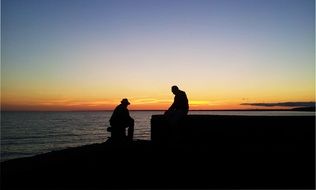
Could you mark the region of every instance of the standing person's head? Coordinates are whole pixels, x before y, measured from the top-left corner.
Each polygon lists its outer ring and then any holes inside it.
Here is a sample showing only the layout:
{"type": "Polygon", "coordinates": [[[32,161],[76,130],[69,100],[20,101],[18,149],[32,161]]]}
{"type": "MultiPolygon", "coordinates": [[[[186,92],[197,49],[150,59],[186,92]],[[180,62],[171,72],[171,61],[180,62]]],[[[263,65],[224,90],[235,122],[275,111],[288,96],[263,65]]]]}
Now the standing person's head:
{"type": "Polygon", "coordinates": [[[174,86],[172,86],[171,90],[173,93],[174,94],[178,94],[176,93],[180,90],[179,89],[175,84],[174,86]]]}
{"type": "Polygon", "coordinates": [[[127,98],[123,98],[125,99],[122,99],[121,104],[127,107],[130,103],[127,98]]]}

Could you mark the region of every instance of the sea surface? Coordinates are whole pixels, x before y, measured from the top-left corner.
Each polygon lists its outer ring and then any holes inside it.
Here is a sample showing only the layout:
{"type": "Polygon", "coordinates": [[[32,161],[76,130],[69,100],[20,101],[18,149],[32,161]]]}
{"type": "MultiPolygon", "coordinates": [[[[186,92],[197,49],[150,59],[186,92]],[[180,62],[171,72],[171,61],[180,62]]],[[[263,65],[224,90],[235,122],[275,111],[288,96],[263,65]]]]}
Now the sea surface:
{"type": "MultiPolygon", "coordinates": [[[[96,143],[101,143],[107,140],[110,135],[106,130],[109,125],[109,119],[112,113],[111,111],[93,111],[89,112],[1,112],[1,161],[23,157],[33,156],[37,154],[73,147],[96,143]]],[[[150,120],[152,115],[160,114],[164,113],[161,111],[130,111],[130,115],[135,119],[135,126],[134,139],[150,140],[150,120]]],[[[189,114],[222,115],[253,115],[276,116],[281,116],[285,115],[290,116],[314,115],[314,112],[288,111],[190,111],[189,114]]]]}

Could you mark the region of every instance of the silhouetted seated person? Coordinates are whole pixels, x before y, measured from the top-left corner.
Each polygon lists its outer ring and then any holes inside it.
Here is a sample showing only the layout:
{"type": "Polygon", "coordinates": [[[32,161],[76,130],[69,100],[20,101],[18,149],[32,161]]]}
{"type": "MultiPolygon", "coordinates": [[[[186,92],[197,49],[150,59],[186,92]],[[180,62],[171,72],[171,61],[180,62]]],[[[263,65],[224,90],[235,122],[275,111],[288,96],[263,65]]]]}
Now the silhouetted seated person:
{"type": "Polygon", "coordinates": [[[166,142],[170,147],[175,148],[183,147],[185,144],[185,137],[183,136],[185,133],[185,129],[181,128],[180,127],[183,122],[183,120],[188,113],[189,108],[188,101],[187,97],[185,92],[180,90],[177,86],[172,86],[171,90],[175,96],[174,98],[174,102],[164,114],[166,116],[168,127],[168,135],[166,140],[168,140],[166,142]]]}
{"type": "Polygon", "coordinates": [[[134,126],[134,119],[129,115],[129,111],[127,108],[129,104],[128,99],[122,99],[121,104],[117,106],[114,110],[112,115],[110,119],[110,125],[112,126],[107,129],[111,132],[111,138],[113,142],[126,142],[131,141],[133,140],[134,126]],[[128,134],[126,137],[126,128],[128,128],[128,134]]]}
{"type": "Polygon", "coordinates": [[[177,86],[172,86],[171,90],[174,95],[175,95],[173,104],[169,107],[169,108],[164,114],[167,118],[169,125],[174,126],[178,126],[182,119],[188,114],[189,106],[187,97],[185,92],[180,90],[177,86]]]}

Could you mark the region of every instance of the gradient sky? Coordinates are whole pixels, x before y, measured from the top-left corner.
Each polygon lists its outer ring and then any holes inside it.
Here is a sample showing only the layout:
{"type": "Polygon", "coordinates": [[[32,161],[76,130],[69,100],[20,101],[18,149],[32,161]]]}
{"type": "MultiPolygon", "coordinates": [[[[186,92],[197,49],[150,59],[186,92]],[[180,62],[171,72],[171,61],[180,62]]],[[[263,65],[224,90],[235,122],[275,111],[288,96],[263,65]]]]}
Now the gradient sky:
{"type": "Polygon", "coordinates": [[[243,103],[255,103],[315,101],[315,0],[129,0],[2,0],[2,16],[1,104],[3,110],[63,110],[94,109],[113,109],[124,97],[131,101],[130,109],[167,109],[174,97],[169,89],[174,84],[187,93],[191,109],[216,109],[257,108],[253,106],[239,105],[243,103]]]}

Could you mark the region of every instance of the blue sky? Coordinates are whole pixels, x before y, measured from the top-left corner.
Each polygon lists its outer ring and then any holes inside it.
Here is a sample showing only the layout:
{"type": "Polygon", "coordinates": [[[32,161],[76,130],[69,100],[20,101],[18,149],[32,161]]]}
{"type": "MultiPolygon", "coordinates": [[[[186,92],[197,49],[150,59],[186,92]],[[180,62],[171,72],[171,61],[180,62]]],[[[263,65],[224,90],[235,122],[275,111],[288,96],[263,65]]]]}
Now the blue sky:
{"type": "Polygon", "coordinates": [[[311,0],[148,0],[114,0],[2,0],[2,86],[5,99],[12,105],[30,100],[33,104],[53,100],[71,99],[71,101],[87,101],[105,98],[109,100],[118,99],[125,96],[132,97],[136,100],[144,98],[165,99],[170,98],[170,86],[176,84],[188,90],[195,101],[231,103],[246,99],[250,101],[306,101],[314,100],[315,86],[314,76],[315,70],[314,60],[315,44],[315,2],[311,0]]]}

